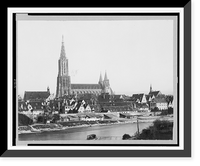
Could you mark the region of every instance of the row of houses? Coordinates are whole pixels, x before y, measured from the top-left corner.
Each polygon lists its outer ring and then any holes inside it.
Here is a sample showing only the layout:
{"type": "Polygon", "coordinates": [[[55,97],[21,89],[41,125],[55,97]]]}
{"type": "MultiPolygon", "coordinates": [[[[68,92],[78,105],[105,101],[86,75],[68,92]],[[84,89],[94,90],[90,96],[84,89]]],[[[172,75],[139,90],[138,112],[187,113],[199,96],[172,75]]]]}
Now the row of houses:
{"type": "Polygon", "coordinates": [[[36,101],[19,101],[18,104],[18,111],[21,112],[25,112],[29,111],[35,114],[40,114],[44,112],[64,113],[86,113],[94,111],[95,107],[88,104],[83,100],[80,100],[76,101],[73,99],[71,100],[52,100],[47,102],[42,100],[36,101]]]}
{"type": "Polygon", "coordinates": [[[90,94],[86,94],[78,96],[80,97],[74,96],[63,96],[59,98],[54,98],[50,93],[49,89],[47,87],[47,92],[25,92],[24,99],[26,100],[20,100],[18,103],[18,110],[21,112],[31,111],[35,114],[40,114],[44,111],[49,112],[62,113],[66,114],[73,113],[79,113],[102,112],[120,112],[124,113],[133,112],[147,112],[157,107],[159,110],[163,110],[169,107],[173,107],[173,96],[167,96],[163,94],[159,91],[154,91],[150,90],[149,94],[139,93],[141,94],[133,94],[132,96],[120,95],[109,94],[103,93],[97,96],[90,94]]]}
{"type": "Polygon", "coordinates": [[[149,94],[143,94],[145,93],[137,94],[133,94],[131,100],[133,100],[134,103],[136,103],[136,107],[141,106],[143,106],[145,110],[148,106],[150,111],[151,110],[157,107],[160,110],[164,110],[170,108],[168,107],[173,107],[173,96],[169,95],[168,96],[163,94],[159,91],[150,91],[149,94]]]}
{"type": "Polygon", "coordinates": [[[149,111],[154,109],[157,108],[160,110],[164,110],[170,108],[168,107],[173,107],[173,96],[167,96],[163,94],[159,91],[150,91],[149,94],[142,93],[138,94],[133,94],[132,96],[118,95],[113,95],[105,94],[99,95],[98,99],[98,103],[102,106],[103,110],[120,111],[118,112],[122,111],[126,112],[127,111],[140,111],[149,112],[149,111]]]}

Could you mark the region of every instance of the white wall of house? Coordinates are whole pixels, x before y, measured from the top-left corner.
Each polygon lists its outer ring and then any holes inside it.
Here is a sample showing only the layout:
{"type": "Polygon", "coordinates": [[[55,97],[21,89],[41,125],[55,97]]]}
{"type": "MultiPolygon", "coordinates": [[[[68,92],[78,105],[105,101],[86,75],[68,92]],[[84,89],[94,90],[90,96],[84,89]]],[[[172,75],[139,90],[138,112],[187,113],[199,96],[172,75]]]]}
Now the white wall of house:
{"type": "Polygon", "coordinates": [[[169,109],[168,108],[168,106],[167,102],[165,103],[156,103],[156,108],[157,106],[159,110],[169,109]]]}
{"type": "Polygon", "coordinates": [[[81,105],[78,110],[79,113],[83,113],[85,110],[85,109],[83,105],[81,105]]]}

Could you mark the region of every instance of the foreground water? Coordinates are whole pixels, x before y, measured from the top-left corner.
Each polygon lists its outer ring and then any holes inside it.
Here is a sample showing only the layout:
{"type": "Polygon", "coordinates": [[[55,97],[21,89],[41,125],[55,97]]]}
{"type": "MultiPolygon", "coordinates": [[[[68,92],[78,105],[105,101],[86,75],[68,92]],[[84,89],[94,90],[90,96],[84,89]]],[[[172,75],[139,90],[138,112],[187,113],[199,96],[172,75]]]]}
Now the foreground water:
{"type": "MultiPolygon", "coordinates": [[[[137,124],[135,123],[130,123],[128,124],[116,124],[104,126],[81,127],[77,128],[70,128],[65,130],[59,131],[52,131],[39,133],[21,134],[19,136],[19,141],[38,140],[36,141],[43,140],[86,140],[87,136],[88,135],[92,134],[96,134],[98,138],[99,137],[121,137],[125,134],[134,135],[137,131],[137,124]]],[[[146,128],[152,124],[153,123],[139,123],[139,130],[142,131],[142,129],[146,128]]]]}

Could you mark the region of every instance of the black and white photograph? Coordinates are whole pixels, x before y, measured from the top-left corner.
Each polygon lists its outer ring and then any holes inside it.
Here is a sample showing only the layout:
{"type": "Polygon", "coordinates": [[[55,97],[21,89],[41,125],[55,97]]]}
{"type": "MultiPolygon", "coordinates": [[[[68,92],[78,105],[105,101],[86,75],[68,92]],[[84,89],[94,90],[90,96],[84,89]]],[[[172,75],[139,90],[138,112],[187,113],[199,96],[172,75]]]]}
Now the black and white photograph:
{"type": "Polygon", "coordinates": [[[54,16],[42,16],[22,14],[17,14],[16,32],[17,98],[17,145],[40,143],[91,144],[177,144],[177,118],[178,111],[176,102],[177,102],[177,52],[177,21],[178,17],[176,15],[168,16],[139,16],[135,15],[127,16],[97,16],[93,15],[79,16],[60,15],[54,16]]]}
{"type": "Polygon", "coordinates": [[[128,158],[161,158],[192,157],[192,129],[191,87],[192,37],[192,0],[186,4],[174,5],[161,5],[148,7],[144,5],[136,7],[93,7],[89,8],[85,7],[7,7],[7,32],[6,36],[7,40],[7,108],[0,114],[5,123],[0,124],[7,130],[1,135],[6,137],[0,146],[5,149],[1,154],[0,159],[17,158],[128,158]]]}
{"type": "Polygon", "coordinates": [[[8,65],[7,79],[8,83],[7,93],[8,97],[7,112],[2,112],[2,117],[5,121],[1,126],[7,129],[4,135],[4,157],[133,157],[182,157],[191,156],[191,60],[191,28],[191,4],[181,3],[177,6],[172,3],[160,4],[158,6],[154,3],[150,5],[142,4],[137,7],[115,8],[99,8],[37,7],[24,8],[16,7],[7,7],[7,57],[8,65]]]}

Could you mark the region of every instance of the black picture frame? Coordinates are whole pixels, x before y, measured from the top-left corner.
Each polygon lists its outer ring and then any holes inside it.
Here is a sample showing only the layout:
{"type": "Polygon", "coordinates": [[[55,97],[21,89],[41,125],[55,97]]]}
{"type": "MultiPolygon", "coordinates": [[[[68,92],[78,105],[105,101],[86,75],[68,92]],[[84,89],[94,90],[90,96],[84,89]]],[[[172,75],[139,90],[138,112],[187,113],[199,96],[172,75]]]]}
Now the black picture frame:
{"type": "MultiPolygon", "coordinates": [[[[191,111],[192,113],[191,106],[191,0],[186,1],[182,1],[175,5],[173,1],[163,2],[161,4],[157,3],[137,4],[131,7],[143,7],[147,8],[152,7],[160,7],[164,8],[171,7],[178,7],[184,9],[184,44],[183,48],[184,56],[184,111],[183,109],[184,115],[184,141],[183,146],[184,146],[183,150],[9,150],[7,146],[8,139],[7,136],[7,126],[8,128],[7,119],[7,112],[2,110],[2,116],[5,121],[0,121],[4,129],[2,132],[2,136],[3,140],[1,142],[1,157],[191,157],[191,111]]],[[[13,62],[13,77],[14,79],[12,83],[14,89],[15,87],[15,80],[16,76],[15,69],[15,65],[13,62]]],[[[13,119],[13,126],[15,123],[15,116],[13,119]]],[[[7,24],[7,18],[5,15],[5,21],[7,24]]],[[[7,72],[4,79],[7,80],[7,72]]],[[[16,96],[13,92],[13,100],[16,96]]],[[[16,62],[16,56],[13,61],[16,62]]],[[[13,50],[16,51],[16,49],[14,46],[13,50]]],[[[7,42],[7,34],[5,37],[7,42]]],[[[5,82],[5,86],[7,86],[7,82],[5,82]]],[[[15,144],[15,140],[13,140],[13,144],[15,144]]],[[[7,91],[5,91],[6,95],[7,97],[7,91]]],[[[15,111],[14,110],[6,110],[9,111],[15,111]]],[[[15,36],[13,40],[15,42],[15,36]]],[[[114,7],[119,7],[118,5],[114,7]]],[[[7,31],[7,26],[5,30],[7,31]]],[[[13,103],[14,106],[16,103],[13,103]]]]}

